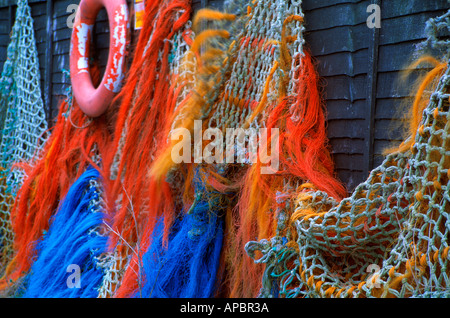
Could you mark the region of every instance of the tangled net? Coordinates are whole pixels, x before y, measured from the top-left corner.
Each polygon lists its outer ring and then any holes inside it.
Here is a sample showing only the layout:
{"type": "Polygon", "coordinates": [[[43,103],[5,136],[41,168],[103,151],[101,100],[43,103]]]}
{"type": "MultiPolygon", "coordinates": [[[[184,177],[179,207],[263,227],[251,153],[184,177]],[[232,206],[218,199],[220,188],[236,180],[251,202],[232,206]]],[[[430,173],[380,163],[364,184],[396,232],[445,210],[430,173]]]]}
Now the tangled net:
{"type": "MultiPolygon", "coordinates": [[[[45,232],[58,224],[57,233],[66,231],[66,223],[53,214],[64,206],[62,217],[69,216],[77,203],[76,193],[64,204],[71,187],[89,176],[89,165],[96,170],[95,210],[102,210],[103,214],[80,214],[80,219],[95,217],[89,225],[94,230],[83,234],[85,270],[95,276],[94,289],[79,291],[84,295],[103,297],[177,296],[216,297],[402,297],[442,296],[448,294],[448,186],[450,175],[448,155],[449,77],[446,63],[439,63],[430,58],[420,60],[434,63],[435,68],[425,77],[413,106],[410,137],[395,151],[346,199],[344,186],[336,179],[326,137],[324,108],[314,61],[304,46],[301,1],[268,0],[246,1],[227,1],[225,12],[203,9],[190,21],[190,0],[146,1],[144,20],[123,89],[101,117],[87,119],[72,99],[63,102],[54,131],[44,146],[42,158],[22,165],[27,175],[12,209],[11,217],[14,234],[14,256],[0,282],[0,290],[15,284],[27,273],[31,284],[25,294],[36,294],[41,277],[31,278],[33,266],[45,266],[45,259],[36,259],[38,251],[49,259],[63,256],[65,250],[44,250],[51,242],[70,250],[78,241],[45,241],[45,232]],[[195,135],[196,121],[200,121],[201,128],[224,132],[228,129],[248,129],[251,133],[233,145],[233,159],[242,158],[237,162],[196,162],[196,151],[218,154],[230,145],[227,139],[196,145],[189,140],[182,141],[183,151],[189,149],[189,162],[174,162],[172,155],[179,142],[171,138],[180,127],[195,135]],[[260,129],[279,129],[279,135],[270,133],[260,146],[278,153],[279,166],[267,172],[267,153],[255,153],[246,146],[260,129]],[[98,231],[99,248],[89,250],[89,238],[98,231]],[[427,103],[423,103],[425,92],[430,86],[434,90],[427,103]]],[[[429,22],[430,30],[445,28],[445,16],[429,22]]],[[[431,31],[429,45],[448,47],[431,31]]],[[[52,268],[47,267],[48,286],[52,286],[52,268]]],[[[4,149],[9,136],[6,128],[1,142],[4,149]]],[[[92,77],[98,80],[98,67],[91,67],[92,77]]],[[[6,84],[4,92],[13,89],[6,84]]],[[[11,126],[7,116],[5,127],[11,126]]],[[[19,142],[25,137],[13,137],[19,142]]],[[[58,285],[65,296],[64,286],[58,285]]]]}
{"type": "MultiPolygon", "coordinates": [[[[449,128],[449,89],[450,81],[448,64],[435,62],[435,68],[427,74],[420,85],[413,105],[410,126],[410,136],[392,153],[388,154],[382,164],[371,172],[367,180],[356,187],[351,196],[339,202],[322,191],[318,191],[313,184],[303,184],[294,199],[285,202],[277,225],[281,230],[272,238],[247,243],[246,250],[255,262],[266,264],[260,296],[265,297],[281,296],[288,297],[442,297],[450,296],[449,277],[449,218],[450,204],[449,189],[450,185],[449,128]],[[425,99],[425,91],[431,88],[432,94],[425,99]],[[261,257],[254,256],[256,251],[262,253],[261,257]]],[[[444,23],[448,14],[429,22],[429,28],[444,23]]],[[[436,46],[448,48],[444,42],[437,42],[436,32],[430,40],[436,46]]],[[[434,59],[425,57],[414,65],[434,59]]]]}

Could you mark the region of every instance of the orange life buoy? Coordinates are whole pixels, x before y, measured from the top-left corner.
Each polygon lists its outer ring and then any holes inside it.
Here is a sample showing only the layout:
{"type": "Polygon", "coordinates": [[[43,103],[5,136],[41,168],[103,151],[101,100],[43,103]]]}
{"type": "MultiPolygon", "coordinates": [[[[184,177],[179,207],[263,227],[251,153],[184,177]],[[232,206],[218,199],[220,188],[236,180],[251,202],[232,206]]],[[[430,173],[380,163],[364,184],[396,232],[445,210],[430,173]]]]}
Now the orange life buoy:
{"type": "Polygon", "coordinates": [[[72,33],[70,55],[70,72],[73,94],[81,110],[88,116],[93,117],[97,117],[104,113],[114,96],[120,89],[124,76],[125,57],[129,24],[129,16],[126,0],[81,0],[76,16],[72,33]],[[108,15],[110,32],[110,41],[109,54],[105,72],[99,87],[95,88],[92,82],[89,71],[89,44],[92,37],[92,33],[96,18],[102,7],[105,7],[108,15]]]}

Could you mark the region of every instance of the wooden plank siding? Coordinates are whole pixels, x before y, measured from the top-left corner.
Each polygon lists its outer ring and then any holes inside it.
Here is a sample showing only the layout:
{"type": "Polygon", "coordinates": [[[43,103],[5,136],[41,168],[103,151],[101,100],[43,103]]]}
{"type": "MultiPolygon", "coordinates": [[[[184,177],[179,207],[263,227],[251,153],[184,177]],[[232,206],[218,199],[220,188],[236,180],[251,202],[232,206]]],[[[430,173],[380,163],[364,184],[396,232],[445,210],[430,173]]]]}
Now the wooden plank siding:
{"type": "Polygon", "coordinates": [[[11,31],[12,23],[10,16],[10,8],[8,7],[0,7],[0,70],[2,70],[7,57],[7,47],[9,43],[9,35],[11,31]]]}
{"type": "Polygon", "coordinates": [[[376,63],[371,64],[371,47],[373,39],[373,30],[367,27],[366,21],[369,14],[365,11],[368,5],[376,2],[370,1],[321,0],[323,1],[303,1],[306,26],[306,44],[318,62],[318,71],[325,83],[325,100],[327,109],[328,133],[338,175],[350,190],[367,178],[369,171],[381,163],[383,159],[383,151],[389,147],[399,143],[402,138],[402,109],[412,101],[411,93],[408,89],[410,85],[422,72],[413,72],[407,83],[399,83],[399,77],[401,73],[413,59],[416,45],[425,39],[424,29],[426,21],[445,12],[449,6],[448,2],[443,0],[429,1],[418,0],[398,1],[379,0],[381,11],[381,27],[378,31],[377,40],[376,63]],[[376,75],[374,86],[373,110],[371,113],[368,88],[370,84],[370,69],[371,65],[376,75]],[[365,162],[368,152],[371,158],[370,162],[365,162]],[[370,120],[371,127],[367,126],[370,120]]]}
{"type": "Polygon", "coordinates": [[[327,109],[328,134],[338,176],[347,186],[351,190],[366,177],[366,169],[364,163],[364,156],[368,151],[365,138],[368,107],[367,102],[368,91],[369,54],[370,38],[373,31],[366,26],[368,1],[312,1],[303,5],[305,17],[306,29],[305,36],[306,44],[317,61],[319,74],[324,81],[324,97],[327,109]]]}
{"type": "MultiPolygon", "coordinates": [[[[367,177],[370,170],[381,163],[383,150],[402,139],[401,120],[404,113],[404,105],[411,104],[412,96],[409,89],[416,78],[429,69],[424,67],[417,71],[404,83],[399,82],[399,75],[415,57],[416,45],[425,39],[424,30],[426,21],[443,13],[450,7],[446,0],[302,0],[305,17],[305,33],[306,45],[316,59],[326,106],[328,135],[339,178],[345,183],[350,191],[367,177]],[[366,11],[368,4],[379,3],[381,8],[381,28],[376,30],[368,28],[366,21],[370,14],[366,11]]],[[[48,118],[51,125],[57,115],[59,103],[70,86],[70,79],[62,72],[69,69],[69,55],[71,30],[67,25],[67,20],[72,13],[66,9],[71,4],[78,4],[79,0],[29,0],[33,18],[41,73],[41,85],[48,118]]],[[[5,60],[16,0],[0,0],[0,69],[5,60]]],[[[97,19],[94,39],[96,56],[104,69],[108,54],[109,30],[106,12],[102,10],[97,19]]],[[[223,0],[191,0],[194,11],[204,7],[222,9],[223,0]]]]}

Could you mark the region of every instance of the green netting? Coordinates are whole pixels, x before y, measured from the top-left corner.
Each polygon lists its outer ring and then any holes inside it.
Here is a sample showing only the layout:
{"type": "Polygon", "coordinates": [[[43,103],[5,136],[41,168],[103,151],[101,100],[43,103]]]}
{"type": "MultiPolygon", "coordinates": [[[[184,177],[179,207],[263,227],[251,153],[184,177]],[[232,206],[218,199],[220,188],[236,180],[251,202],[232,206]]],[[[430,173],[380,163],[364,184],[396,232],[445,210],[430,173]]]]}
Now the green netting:
{"type": "MultiPolygon", "coordinates": [[[[231,33],[237,35],[233,40],[240,41],[230,56],[235,55],[229,76],[220,76],[227,81],[223,84],[223,90],[212,89],[210,100],[215,101],[219,99],[214,95],[223,94],[227,98],[220,98],[216,105],[213,105],[214,112],[211,117],[209,126],[219,128],[224,131],[228,128],[241,128],[251,116],[254,108],[262,98],[264,89],[274,62],[280,60],[280,52],[279,45],[281,41],[282,26],[287,16],[296,15],[303,17],[301,6],[301,1],[283,1],[263,0],[254,3],[254,7],[251,17],[234,23],[231,33]]],[[[296,36],[295,40],[287,46],[292,57],[303,56],[303,33],[304,25],[296,20],[289,24],[290,33],[296,36]]],[[[281,70],[277,70],[274,74],[266,97],[268,105],[277,100],[282,84],[280,78],[284,75],[281,70]]],[[[242,12],[250,5],[250,1],[227,1],[227,12],[242,12]]],[[[265,126],[264,117],[268,114],[263,110],[250,124],[250,128],[259,128],[265,126]]],[[[288,84],[288,90],[291,95],[298,80],[294,76],[290,76],[291,80],[288,84]]],[[[296,74],[300,64],[293,62],[290,70],[290,75],[296,74]]],[[[237,147],[242,150],[246,147],[237,147]]],[[[208,116],[207,112],[202,116],[208,116]]]]}
{"type": "Polygon", "coordinates": [[[2,130],[0,149],[0,253],[2,257],[2,263],[7,262],[11,256],[9,249],[12,243],[13,235],[10,225],[10,211],[16,192],[23,180],[23,170],[13,168],[13,164],[23,161],[31,161],[38,153],[46,138],[45,133],[47,125],[40,87],[40,77],[38,59],[33,26],[33,21],[28,3],[24,0],[18,0],[15,22],[11,34],[11,41],[7,50],[7,59],[4,65],[0,81],[0,114],[4,114],[0,123],[2,130]]]}
{"type": "MultiPolygon", "coordinates": [[[[249,242],[246,247],[247,253],[258,263],[266,265],[260,297],[450,297],[450,247],[449,243],[450,227],[450,119],[449,101],[450,76],[448,66],[430,97],[428,105],[425,109],[411,149],[405,152],[399,152],[388,155],[380,166],[371,171],[369,177],[354,190],[351,196],[339,202],[320,191],[316,191],[312,185],[305,185],[293,201],[289,201],[281,213],[278,222],[279,231],[275,237],[257,242],[249,242]],[[291,235],[284,234],[291,221],[291,235]],[[262,252],[262,257],[256,258],[256,251],[262,252]]],[[[433,47],[449,48],[447,41],[439,41],[436,32],[449,27],[448,12],[445,16],[429,21],[427,30],[433,47]]]]}

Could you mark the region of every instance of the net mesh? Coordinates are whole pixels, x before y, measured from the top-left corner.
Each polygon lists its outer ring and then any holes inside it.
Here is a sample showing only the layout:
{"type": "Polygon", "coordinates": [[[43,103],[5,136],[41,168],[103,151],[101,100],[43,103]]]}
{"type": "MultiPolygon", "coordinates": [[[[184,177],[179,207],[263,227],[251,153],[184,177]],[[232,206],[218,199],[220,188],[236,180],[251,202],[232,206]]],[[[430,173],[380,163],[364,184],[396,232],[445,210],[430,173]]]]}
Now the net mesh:
{"type": "MultiPolygon", "coordinates": [[[[272,238],[247,242],[246,251],[256,263],[265,265],[259,297],[438,297],[448,296],[448,259],[450,162],[449,155],[449,70],[445,69],[425,109],[412,148],[388,155],[382,164],[371,172],[367,180],[358,186],[349,198],[339,201],[302,177],[283,166],[285,173],[275,176],[283,182],[274,183],[270,191],[276,190],[275,209],[260,211],[263,215],[258,222],[275,219],[276,233],[272,238]]],[[[208,119],[207,126],[221,129],[245,127],[248,122],[251,129],[265,127],[272,111],[286,107],[291,129],[305,121],[302,114],[308,113],[308,104],[294,101],[302,94],[309,94],[300,77],[304,67],[303,32],[301,1],[268,0],[226,2],[226,11],[240,17],[229,26],[223,21],[209,21],[203,31],[230,29],[228,39],[211,37],[196,57],[190,55],[193,42],[203,35],[194,33],[190,22],[170,39],[171,48],[169,60],[171,88],[177,92],[176,107],[184,103],[201,83],[209,82],[203,100],[200,119],[208,119]],[[209,66],[217,72],[205,72],[209,66]],[[213,52],[218,53],[212,58],[207,57],[213,52]]],[[[3,127],[1,146],[0,213],[1,255],[8,255],[5,250],[12,242],[12,233],[9,227],[9,210],[23,178],[20,170],[12,169],[12,163],[32,160],[45,140],[46,123],[39,87],[40,82],[30,9],[26,1],[19,0],[16,18],[8,51],[8,57],[0,81],[0,104],[6,115],[0,122],[3,127]]],[[[104,271],[103,281],[99,289],[98,298],[114,297],[122,282],[125,272],[135,268],[129,265],[135,255],[139,259],[140,240],[129,241],[105,223],[100,234],[119,238],[116,248],[96,258],[97,265],[104,271]]],[[[119,176],[118,171],[132,116],[132,110],[124,122],[115,156],[110,167],[111,179],[122,179],[128,172],[126,167],[119,176]]],[[[121,210],[125,204],[133,218],[149,214],[145,202],[135,209],[125,187],[115,199],[115,210],[121,210]]],[[[165,177],[172,187],[175,204],[183,201],[181,190],[186,180],[173,168],[165,177]]],[[[232,179],[251,170],[251,165],[221,166],[213,165],[218,175],[232,179]]],[[[231,239],[223,252],[229,271],[245,270],[246,264],[230,260],[235,246],[231,239]]],[[[440,19],[430,21],[430,29],[448,28],[448,14],[440,19]]],[[[447,43],[430,36],[432,46],[449,47],[447,43]]],[[[243,215],[226,215],[232,222],[246,219],[243,215]]],[[[174,120],[172,128],[187,115],[181,111],[174,120]]],[[[152,154],[157,152],[158,140],[153,135],[152,154]]],[[[96,208],[107,210],[106,203],[92,202],[96,208]]],[[[103,197],[103,190],[95,181],[92,185],[103,197]]],[[[233,226],[229,225],[227,236],[234,238],[233,226]]],[[[248,227],[248,235],[255,236],[254,228],[248,227]]],[[[248,151],[241,143],[235,150],[248,151]]],[[[229,284],[239,285],[232,275],[229,284]]],[[[101,167],[101,157],[92,160],[101,167]]],[[[134,99],[141,93],[136,86],[134,99]]],[[[313,129],[304,137],[311,137],[313,129]]]]}
{"type": "MultiPolygon", "coordinates": [[[[231,71],[228,76],[221,76],[225,82],[218,99],[213,98],[218,95],[218,90],[212,90],[208,103],[217,101],[209,120],[209,127],[217,127],[224,131],[228,128],[244,127],[245,123],[250,119],[257,104],[261,101],[264,94],[264,89],[269,79],[266,105],[273,104],[279,96],[282,84],[280,80],[281,70],[276,71],[273,76],[269,76],[275,62],[280,59],[280,43],[282,39],[282,26],[288,16],[295,15],[302,17],[301,2],[287,1],[266,1],[262,0],[251,4],[247,1],[230,1],[226,3],[226,12],[231,12],[239,16],[248,8],[252,8],[251,15],[244,16],[233,24],[230,33],[235,35],[232,39],[238,41],[236,45],[228,43],[232,49],[230,53],[231,71]]],[[[295,20],[290,26],[290,33],[296,35],[295,40],[289,46],[290,56],[295,57],[303,54],[303,24],[295,20]]],[[[263,118],[267,115],[264,110],[251,121],[249,128],[258,128],[266,126],[263,118]]],[[[290,75],[295,74],[301,65],[293,62],[290,71],[290,75]]],[[[289,92],[293,91],[296,80],[295,78],[289,84],[289,92]]],[[[208,116],[208,112],[204,112],[203,116],[208,116]]]]}
{"type": "MultiPolygon", "coordinates": [[[[421,116],[416,134],[405,140],[404,144],[411,142],[409,149],[387,155],[383,163],[372,171],[366,181],[357,186],[351,195],[339,202],[318,190],[311,184],[303,184],[293,200],[284,202],[278,221],[278,232],[273,238],[249,242],[246,247],[248,253],[258,264],[265,264],[265,271],[259,296],[264,297],[444,297],[450,296],[449,279],[449,214],[450,204],[449,189],[450,185],[449,120],[449,93],[450,77],[447,65],[441,65],[437,74],[438,81],[421,116]]],[[[447,14],[429,23],[433,31],[438,30],[432,26],[448,27],[447,14]]],[[[437,42],[436,33],[432,31],[434,47],[449,47],[444,41],[437,42]]]]}
{"type": "Polygon", "coordinates": [[[11,41],[7,49],[7,59],[4,65],[0,81],[0,113],[5,114],[4,118],[0,118],[2,130],[0,150],[0,255],[4,256],[1,263],[10,261],[13,238],[10,222],[10,212],[16,192],[22,183],[24,175],[21,169],[12,167],[14,163],[25,161],[31,162],[38,154],[46,138],[45,133],[47,125],[40,87],[40,77],[38,57],[30,8],[26,0],[18,0],[15,21],[11,34],[11,41]]]}
{"type": "MultiPolygon", "coordinates": [[[[116,291],[121,284],[125,272],[131,260],[132,256],[136,254],[139,247],[137,242],[129,242],[113,229],[107,226],[107,231],[120,238],[119,244],[113,250],[102,255],[99,263],[105,272],[102,283],[99,289],[99,298],[109,298],[114,297],[116,291]]],[[[180,89],[178,97],[177,105],[186,97],[193,84],[193,67],[183,62],[185,53],[189,48],[194,34],[191,29],[191,22],[189,21],[182,30],[176,32],[172,39],[168,39],[172,46],[169,62],[170,71],[172,75],[171,80],[174,84],[173,89],[175,90],[180,89]]],[[[118,148],[111,166],[111,179],[116,179],[118,176],[118,169],[119,161],[122,155],[124,140],[128,132],[126,121],[119,143],[118,148]]],[[[120,195],[115,204],[117,210],[120,210],[124,195],[120,195]]],[[[156,147],[157,143],[154,135],[153,143],[156,147]]],[[[130,207],[131,213],[136,213],[131,205],[130,207]]],[[[150,36],[149,43],[150,43],[152,36],[150,36]]],[[[125,196],[127,194],[124,188],[125,196]]]]}
{"type": "MultiPolygon", "coordinates": [[[[200,10],[192,22],[196,35],[190,54],[197,58],[193,95],[180,110],[172,124],[170,135],[178,128],[185,128],[196,133],[194,120],[200,120],[202,129],[213,128],[223,133],[215,136],[216,155],[222,149],[228,152],[226,160],[220,161],[220,155],[209,162],[204,157],[208,145],[198,148],[194,145],[194,165],[170,165],[171,148],[158,157],[152,167],[151,174],[170,180],[175,171],[199,167],[209,170],[214,177],[207,181],[213,187],[222,187],[223,195],[229,195],[228,188],[239,198],[237,205],[229,208],[227,232],[227,242],[223,252],[227,270],[226,284],[230,289],[230,295],[240,297],[254,296],[255,278],[260,274],[244,253],[244,244],[255,237],[261,237],[273,231],[273,223],[276,213],[267,212],[275,202],[276,191],[287,191],[296,188],[310,176],[321,179],[323,188],[338,190],[330,185],[334,182],[326,140],[324,118],[317,86],[317,78],[310,55],[303,50],[303,15],[300,1],[284,1],[262,0],[258,1],[228,1],[223,11],[200,10]],[[283,135],[280,142],[289,147],[282,155],[282,162],[279,171],[269,176],[262,176],[257,164],[253,165],[256,151],[250,145],[255,135],[259,133],[260,151],[267,147],[262,140],[260,128],[274,127],[279,129],[283,135]],[[240,130],[236,139],[227,135],[229,129],[240,130]],[[304,164],[295,162],[299,157],[310,165],[305,169],[299,169],[304,164]],[[299,130],[306,137],[294,139],[299,130]]],[[[185,177],[185,186],[189,190],[189,177],[185,177]]]]}

